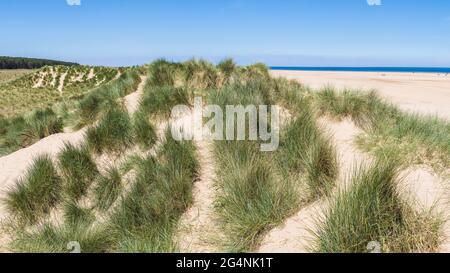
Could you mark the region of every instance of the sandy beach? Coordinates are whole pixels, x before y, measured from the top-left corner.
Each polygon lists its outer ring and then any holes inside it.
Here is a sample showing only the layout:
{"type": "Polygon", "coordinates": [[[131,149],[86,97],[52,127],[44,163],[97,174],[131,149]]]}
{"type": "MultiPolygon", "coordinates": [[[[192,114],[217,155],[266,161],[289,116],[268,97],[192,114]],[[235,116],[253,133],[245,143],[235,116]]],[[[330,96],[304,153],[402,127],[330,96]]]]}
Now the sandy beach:
{"type": "Polygon", "coordinates": [[[430,73],[396,73],[374,72],[339,72],[295,71],[272,70],[271,74],[276,77],[283,77],[296,80],[314,89],[318,89],[328,84],[332,85],[339,89],[348,88],[366,90],[376,89],[381,95],[397,105],[403,110],[427,114],[437,115],[443,118],[450,119],[450,75],[430,73]]]}

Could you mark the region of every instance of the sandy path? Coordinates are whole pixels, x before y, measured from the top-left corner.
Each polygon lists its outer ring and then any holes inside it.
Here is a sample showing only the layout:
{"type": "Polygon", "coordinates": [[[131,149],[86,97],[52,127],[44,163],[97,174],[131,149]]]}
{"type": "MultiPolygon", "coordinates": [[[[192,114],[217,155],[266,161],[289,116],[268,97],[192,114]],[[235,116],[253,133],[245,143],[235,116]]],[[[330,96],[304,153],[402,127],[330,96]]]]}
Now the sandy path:
{"type": "Polygon", "coordinates": [[[141,76],[141,81],[137,88],[136,92],[134,92],[124,97],[124,103],[126,108],[130,115],[134,114],[138,109],[145,85],[148,78],[148,76],[141,76]]]}
{"type": "MultiPolygon", "coordinates": [[[[307,253],[312,251],[314,246],[314,233],[318,231],[318,219],[323,216],[329,205],[329,200],[319,200],[300,210],[297,214],[290,218],[281,226],[268,233],[264,239],[258,252],[263,253],[307,253]]],[[[346,186],[344,182],[349,174],[351,174],[354,167],[368,160],[368,156],[358,151],[353,143],[354,139],[361,131],[348,119],[338,123],[322,118],[319,122],[324,129],[333,135],[333,139],[337,150],[340,173],[338,180],[337,189],[344,189],[346,186]]]]}
{"type": "Polygon", "coordinates": [[[450,75],[427,73],[388,73],[366,72],[326,72],[304,71],[271,71],[271,74],[276,77],[283,77],[296,80],[315,89],[323,87],[325,85],[330,84],[340,89],[345,88],[350,88],[370,90],[375,89],[383,96],[404,110],[417,112],[427,114],[436,114],[441,117],[450,119],[450,75]]]}
{"type": "Polygon", "coordinates": [[[183,216],[180,220],[179,226],[178,237],[179,250],[183,253],[210,253],[219,251],[211,241],[211,238],[217,238],[220,233],[218,226],[215,224],[214,203],[217,194],[214,186],[216,178],[216,164],[213,151],[214,147],[213,141],[197,141],[196,143],[200,166],[200,172],[198,181],[194,185],[193,194],[194,198],[194,202],[192,206],[183,216]]]}

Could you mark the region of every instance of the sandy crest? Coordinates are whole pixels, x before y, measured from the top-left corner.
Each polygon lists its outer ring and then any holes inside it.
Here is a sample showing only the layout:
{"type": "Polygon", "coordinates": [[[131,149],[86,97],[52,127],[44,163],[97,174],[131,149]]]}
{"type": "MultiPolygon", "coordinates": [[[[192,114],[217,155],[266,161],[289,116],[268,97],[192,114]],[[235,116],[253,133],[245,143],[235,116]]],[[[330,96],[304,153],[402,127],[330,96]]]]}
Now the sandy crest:
{"type": "Polygon", "coordinates": [[[317,89],[329,84],[334,86],[339,89],[346,88],[370,90],[375,89],[384,97],[399,106],[402,110],[417,112],[425,114],[435,114],[446,119],[450,119],[450,75],[433,73],[393,73],[371,72],[333,72],[299,71],[278,71],[272,70],[271,74],[276,77],[284,77],[290,79],[296,80],[312,88],[317,89]]]}

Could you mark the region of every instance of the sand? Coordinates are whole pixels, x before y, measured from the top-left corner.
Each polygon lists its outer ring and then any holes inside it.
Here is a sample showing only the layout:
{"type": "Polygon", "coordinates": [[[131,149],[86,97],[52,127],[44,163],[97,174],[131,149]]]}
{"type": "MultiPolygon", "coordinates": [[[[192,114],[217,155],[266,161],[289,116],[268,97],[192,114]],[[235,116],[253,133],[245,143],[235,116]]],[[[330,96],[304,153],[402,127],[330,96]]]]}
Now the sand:
{"type": "Polygon", "coordinates": [[[388,73],[366,72],[327,72],[305,71],[278,71],[272,70],[271,74],[276,77],[283,77],[296,80],[315,89],[317,89],[329,84],[341,89],[344,88],[352,88],[368,90],[376,89],[381,95],[397,105],[403,110],[427,114],[435,114],[446,119],[450,119],[450,75],[430,73],[388,73]]]}
{"type": "Polygon", "coordinates": [[[148,77],[146,76],[141,76],[141,81],[139,85],[138,86],[136,91],[124,97],[124,100],[125,106],[130,115],[134,114],[137,110],[138,110],[141,98],[143,94],[144,88],[148,77]]]}
{"type": "Polygon", "coordinates": [[[415,211],[419,212],[425,212],[430,213],[443,221],[440,232],[441,240],[439,248],[437,251],[440,253],[450,253],[450,199],[450,194],[449,181],[446,181],[444,178],[440,177],[424,166],[412,166],[400,173],[400,182],[398,188],[398,190],[402,199],[410,204],[415,211]]]}
{"type": "Polygon", "coordinates": [[[194,200],[193,204],[180,220],[179,225],[179,230],[177,235],[180,252],[185,253],[204,253],[219,252],[219,248],[210,240],[213,238],[218,238],[221,232],[216,219],[214,208],[214,204],[217,194],[214,184],[216,179],[216,164],[213,151],[214,142],[210,141],[196,141],[196,144],[199,157],[200,171],[198,181],[194,184],[193,195],[194,200]]]}

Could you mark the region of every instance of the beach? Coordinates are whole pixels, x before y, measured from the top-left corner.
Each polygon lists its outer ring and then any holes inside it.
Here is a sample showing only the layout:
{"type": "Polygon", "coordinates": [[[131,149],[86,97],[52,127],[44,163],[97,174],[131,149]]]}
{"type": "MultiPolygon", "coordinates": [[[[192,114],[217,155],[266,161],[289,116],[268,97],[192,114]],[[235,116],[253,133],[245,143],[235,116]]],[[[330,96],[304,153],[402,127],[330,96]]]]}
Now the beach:
{"type": "Polygon", "coordinates": [[[436,115],[442,118],[450,119],[450,75],[439,73],[396,73],[374,72],[335,72],[313,71],[300,71],[272,70],[271,74],[276,77],[284,77],[288,79],[296,80],[314,89],[319,89],[327,85],[331,85],[339,89],[350,88],[350,89],[371,90],[375,89],[384,97],[404,110],[418,113],[436,115]]]}

